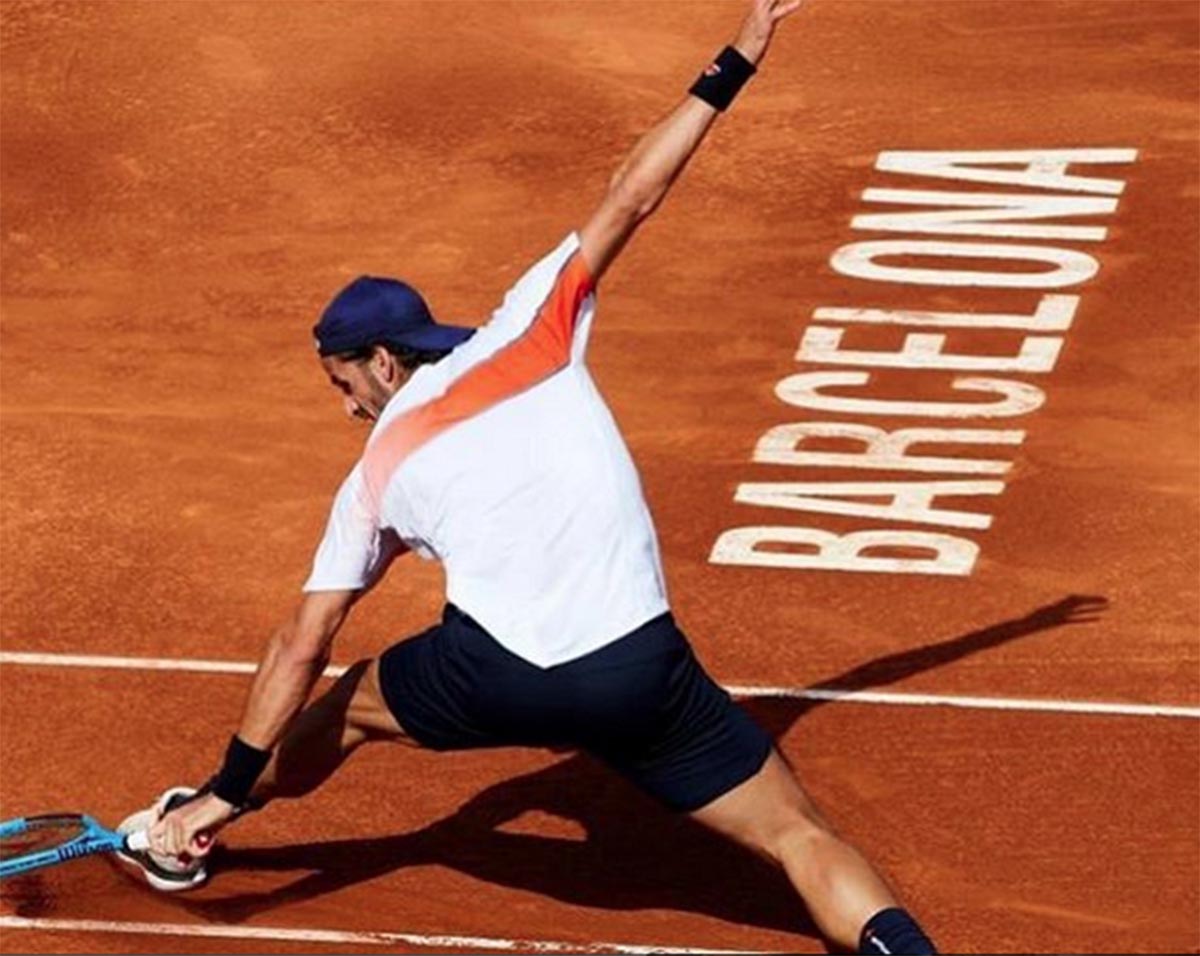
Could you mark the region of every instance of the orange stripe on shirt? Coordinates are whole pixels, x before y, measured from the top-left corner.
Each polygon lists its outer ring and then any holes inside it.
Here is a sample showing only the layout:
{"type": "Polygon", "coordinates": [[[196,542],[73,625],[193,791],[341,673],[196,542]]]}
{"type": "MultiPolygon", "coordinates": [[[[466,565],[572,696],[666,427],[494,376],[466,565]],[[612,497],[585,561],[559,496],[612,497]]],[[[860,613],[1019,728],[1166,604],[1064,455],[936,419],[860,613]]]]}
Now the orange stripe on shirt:
{"type": "Polygon", "coordinates": [[[569,364],[575,326],[582,302],[595,286],[578,249],[563,267],[533,322],[521,335],[454,381],[440,397],[397,416],[365,452],[363,470],[371,516],[378,518],[383,494],[392,475],[408,456],[441,433],[538,384],[569,364]]]}

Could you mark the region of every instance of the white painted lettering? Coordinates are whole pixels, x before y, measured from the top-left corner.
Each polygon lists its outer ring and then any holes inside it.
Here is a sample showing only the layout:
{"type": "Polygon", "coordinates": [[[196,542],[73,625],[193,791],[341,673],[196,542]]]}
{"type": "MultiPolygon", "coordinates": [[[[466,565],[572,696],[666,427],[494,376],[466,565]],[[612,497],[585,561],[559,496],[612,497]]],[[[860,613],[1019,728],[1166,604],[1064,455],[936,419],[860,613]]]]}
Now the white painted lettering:
{"type": "Polygon", "coordinates": [[[798,569],[861,572],[930,574],[965,576],[970,574],[979,553],[978,545],[967,539],[931,532],[891,530],[861,531],[840,535],[818,529],[791,527],[758,526],[725,530],[715,543],[709,559],[711,563],[798,569]],[[802,545],[814,550],[763,550],[762,545],[802,545]],[[893,555],[899,549],[924,551],[929,556],[919,557],[893,555]],[[892,550],[893,556],[880,556],[878,550],[892,550]]]}
{"type": "Polygon", "coordinates": [[[1125,148],[1085,148],[990,151],[963,151],[941,152],[890,151],[881,153],[876,165],[878,170],[963,181],[1007,184],[1028,188],[1050,189],[1120,196],[1125,184],[1120,180],[1068,175],[1067,170],[1071,164],[1120,164],[1134,162],[1138,150],[1125,148]],[[1012,166],[1017,168],[1005,169],[997,166],[1012,166]]]}
{"type": "Polygon", "coordinates": [[[839,348],[845,330],[811,325],[805,332],[796,356],[796,360],[827,364],[916,369],[940,369],[986,371],[1010,371],[1044,373],[1054,368],[1063,340],[1058,337],[1029,336],[1023,339],[1019,354],[1015,356],[971,355],[943,352],[946,336],[941,334],[913,333],[906,335],[901,350],[887,352],[846,350],[839,348]]]}
{"type": "Polygon", "coordinates": [[[1020,445],[1026,436],[1023,430],[911,428],[891,431],[858,423],[800,422],[779,425],[766,432],[757,444],[753,458],[755,462],[797,466],[863,468],[903,471],[978,474],[1004,474],[1011,468],[1010,461],[909,455],[908,450],[915,444],[987,444],[1020,445]],[[848,440],[864,446],[861,452],[804,451],[799,448],[810,438],[848,440]]]}
{"type": "Polygon", "coordinates": [[[780,399],[794,406],[835,413],[886,415],[906,415],[948,418],[982,418],[1013,417],[1027,414],[1041,407],[1045,400],[1045,393],[1035,386],[1021,382],[989,378],[956,378],[951,386],[957,390],[994,393],[1004,396],[1001,400],[990,402],[941,402],[853,398],[821,394],[826,387],[867,385],[871,377],[869,372],[851,371],[798,373],[781,380],[774,389],[780,399]]]}
{"type": "Polygon", "coordinates": [[[1085,253],[1058,247],[921,240],[879,240],[849,244],[836,250],[829,263],[840,274],[869,280],[924,285],[1035,288],[1057,288],[1079,284],[1093,277],[1099,269],[1099,261],[1085,253]],[[1051,264],[1051,270],[1002,272],[939,268],[927,269],[881,264],[875,260],[896,256],[992,259],[1051,264]]]}
{"type": "Polygon", "coordinates": [[[975,313],[821,307],[813,312],[814,319],[835,322],[909,325],[913,326],[1012,329],[1042,331],[1066,331],[1072,323],[1079,300],[1078,295],[1044,294],[1040,298],[1037,308],[1032,315],[1016,313],[975,313]]]}
{"type": "Polygon", "coordinates": [[[1041,225],[1007,221],[1030,219],[1106,214],[1115,211],[1118,200],[1109,198],[1011,193],[963,193],[894,189],[866,189],[863,194],[864,201],[880,203],[968,207],[967,211],[944,210],[858,215],[850,222],[853,229],[924,234],[945,234],[1084,241],[1101,241],[1108,235],[1104,227],[1069,225],[1041,225]]]}
{"type": "MultiPolygon", "coordinates": [[[[801,338],[794,358],[826,367],[790,375],[775,384],[778,398],[808,414],[942,420],[908,422],[922,427],[878,427],[858,421],[795,421],[769,428],[757,442],[752,459],[761,464],[860,470],[891,480],[741,483],[734,496],[738,503],[793,512],[835,515],[839,524],[893,525],[843,533],[807,527],[755,526],[728,529],[713,544],[712,563],[825,571],[969,575],[978,561],[979,545],[944,529],[989,529],[988,498],[1000,494],[1013,464],[978,446],[1020,446],[1027,432],[1014,428],[974,427],[973,419],[1009,419],[1034,413],[1046,402],[1043,389],[1010,376],[1044,375],[1054,369],[1081,298],[1060,291],[1093,279],[1100,267],[1097,257],[1067,246],[1106,240],[1110,231],[1100,219],[1116,212],[1124,181],[1093,175],[1100,166],[1134,162],[1139,152],[1131,147],[972,151],[892,151],[880,153],[875,167],[883,172],[925,178],[863,190],[864,210],[850,221],[852,229],[883,234],[838,247],[828,261],[841,276],[898,284],[882,306],[818,307],[801,338]],[[1019,293],[1003,304],[995,296],[977,305],[999,311],[938,311],[903,291],[903,286],[1013,290],[1019,293]],[[897,327],[886,337],[851,331],[857,324],[897,327]],[[898,374],[898,370],[936,371],[937,378],[898,374]],[[917,522],[940,530],[902,530],[917,522]],[[977,334],[1005,329],[1017,335],[977,334]]],[[[971,304],[943,295],[959,310],[971,304]]]]}
{"type": "Polygon", "coordinates": [[[992,524],[990,515],[932,507],[936,497],[992,495],[1001,494],[1005,485],[1000,481],[929,481],[925,482],[780,482],[739,484],[734,500],[747,504],[801,511],[834,514],[965,528],[986,529],[992,524]],[[860,501],[848,501],[843,498],[889,498],[891,502],[883,504],[860,501]]]}

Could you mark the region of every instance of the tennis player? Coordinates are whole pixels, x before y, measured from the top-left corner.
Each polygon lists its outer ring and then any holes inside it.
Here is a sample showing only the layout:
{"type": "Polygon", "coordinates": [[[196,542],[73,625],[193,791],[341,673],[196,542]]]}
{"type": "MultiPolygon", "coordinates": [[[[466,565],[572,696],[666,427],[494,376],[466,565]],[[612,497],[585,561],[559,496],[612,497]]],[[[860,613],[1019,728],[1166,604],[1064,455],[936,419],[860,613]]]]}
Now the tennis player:
{"type": "Polygon", "coordinates": [[[669,611],[656,536],[633,461],[585,365],[598,284],[639,225],[656,209],[715,120],[756,70],[780,21],[797,10],[800,0],[754,0],[737,37],[698,78],[681,103],[639,141],[614,176],[595,214],[525,273],[479,330],[438,324],[415,289],[397,280],[362,276],[336,294],[313,330],[321,364],[349,414],[374,422],[364,453],[339,490],[299,606],[268,642],[238,729],[214,778],[199,791],[176,787],[122,825],[123,830],[150,828],[153,851],[129,857],[159,890],[183,889],[203,883],[211,835],[246,809],[311,792],[365,741],[391,740],[439,750],[518,745],[582,747],[665,804],[781,865],[822,931],[838,945],[870,953],[933,953],[933,945],[864,857],[834,833],[765,734],[706,673],[669,611]],[[440,623],[354,666],[311,706],[301,710],[330,656],[331,642],[354,605],[406,550],[445,563],[448,600],[440,623]]]}

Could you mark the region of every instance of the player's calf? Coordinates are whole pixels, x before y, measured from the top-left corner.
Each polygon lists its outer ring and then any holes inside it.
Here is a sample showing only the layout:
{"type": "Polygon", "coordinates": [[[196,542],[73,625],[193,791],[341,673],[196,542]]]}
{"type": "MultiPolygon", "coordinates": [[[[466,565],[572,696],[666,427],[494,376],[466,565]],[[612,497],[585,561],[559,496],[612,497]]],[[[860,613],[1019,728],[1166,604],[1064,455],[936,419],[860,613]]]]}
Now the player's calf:
{"type": "Polygon", "coordinates": [[[855,848],[840,838],[823,818],[779,754],[773,751],[757,774],[691,815],[694,819],[731,838],[783,868],[820,929],[831,940],[859,952],[925,954],[937,951],[912,918],[904,911],[883,878],[855,848]]]}

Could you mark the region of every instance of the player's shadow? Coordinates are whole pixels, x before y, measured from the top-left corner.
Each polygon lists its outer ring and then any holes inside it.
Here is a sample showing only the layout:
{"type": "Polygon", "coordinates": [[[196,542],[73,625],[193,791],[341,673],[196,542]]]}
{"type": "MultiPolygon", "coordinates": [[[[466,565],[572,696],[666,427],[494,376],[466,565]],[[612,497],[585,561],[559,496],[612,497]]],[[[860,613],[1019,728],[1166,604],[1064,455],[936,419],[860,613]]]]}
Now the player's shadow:
{"type": "MultiPolygon", "coordinates": [[[[313,871],[272,891],[185,902],[187,906],[208,919],[237,923],[265,910],[323,895],[404,867],[434,864],[454,869],[481,880],[532,892],[576,905],[613,910],[665,909],[696,912],[735,923],[812,936],[819,935],[779,870],[685,818],[669,814],[601,764],[579,753],[549,767],[492,785],[450,815],[418,831],[382,838],[329,841],[282,847],[224,850],[211,862],[221,870],[313,871]],[[587,836],[580,840],[500,830],[531,811],[575,821],[587,836]]],[[[1094,620],[1108,604],[1104,598],[1071,596],[1026,616],[937,643],[881,657],[811,686],[815,689],[856,690],[884,686],[1045,629],[1094,620]]],[[[824,700],[771,698],[743,701],[745,708],[776,740],[824,700]]]]}

